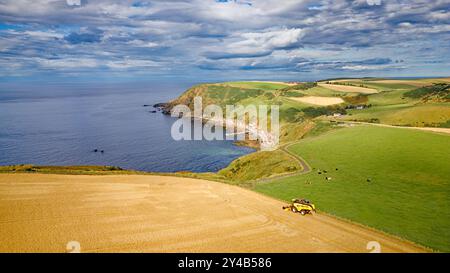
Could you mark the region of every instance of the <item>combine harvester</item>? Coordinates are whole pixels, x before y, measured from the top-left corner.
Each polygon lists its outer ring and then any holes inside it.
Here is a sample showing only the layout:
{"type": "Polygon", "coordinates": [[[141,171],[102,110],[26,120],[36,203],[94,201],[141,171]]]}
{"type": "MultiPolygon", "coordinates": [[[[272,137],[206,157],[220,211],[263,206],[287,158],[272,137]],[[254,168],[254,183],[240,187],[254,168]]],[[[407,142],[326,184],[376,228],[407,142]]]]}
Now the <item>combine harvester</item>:
{"type": "Polygon", "coordinates": [[[290,205],[284,206],[282,208],[287,211],[289,210],[295,213],[299,212],[301,215],[312,214],[312,212],[316,212],[315,205],[310,202],[309,200],[303,199],[292,199],[292,203],[290,205]]]}

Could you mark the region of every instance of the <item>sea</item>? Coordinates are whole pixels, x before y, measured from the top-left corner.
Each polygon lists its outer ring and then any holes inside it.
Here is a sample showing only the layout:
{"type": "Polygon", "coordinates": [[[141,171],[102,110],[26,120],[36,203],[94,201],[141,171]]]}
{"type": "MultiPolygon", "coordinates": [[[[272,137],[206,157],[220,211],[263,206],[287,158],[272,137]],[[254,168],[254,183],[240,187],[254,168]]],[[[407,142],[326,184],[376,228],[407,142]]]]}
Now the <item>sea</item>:
{"type": "Polygon", "coordinates": [[[39,165],[88,165],[117,166],[125,169],[154,172],[172,172],[181,171],[204,172],[215,172],[225,167],[236,158],[255,151],[251,148],[233,145],[233,141],[182,140],[178,142],[171,137],[171,127],[176,119],[158,112],[153,114],[153,106],[144,107],[176,98],[193,83],[101,83],[68,83],[42,84],[29,82],[27,83],[0,83],[0,165],[30,164],[39,165]]]}

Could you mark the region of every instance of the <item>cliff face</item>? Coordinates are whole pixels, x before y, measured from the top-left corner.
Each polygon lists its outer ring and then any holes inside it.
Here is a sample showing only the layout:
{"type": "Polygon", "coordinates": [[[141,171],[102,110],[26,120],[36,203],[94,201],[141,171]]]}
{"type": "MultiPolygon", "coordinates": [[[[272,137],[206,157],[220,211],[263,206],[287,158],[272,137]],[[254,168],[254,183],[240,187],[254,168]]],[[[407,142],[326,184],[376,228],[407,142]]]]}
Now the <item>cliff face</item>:
{"type": "Polygon", "coordinates": [[[197,85],[189,89],[182,94],[177,98],[167,103],[164,108],[169,114],[173,107],[177,105],[185,105],[189,107],[191,109],[193,109],[194,98],[198,96],[205,97],[205,95],[208,89],[207,85],[197,85]]]}
{"type": "Polygon", "coordinates": [[[270,96],[263,96],[267,93],[271,93],[270,91],[266,91],[259,89],[253,89],[237,87],[224,84],[200,84],[189,89],[176,99],[168,103],[165,108],[170,111],[174,106],[181,104],[186,105],[193,110],[194,98],[198,96],[202,97],[202,101],[203,107],[213,104],[220,106],[224,109],[226,105],[232,105],[254,103],[250,100],[257,98],[259,103],[266,101],[268,105],[270,96]]]}
{"type": "Polygon", "coordinates": [[[258,140],[262,149],[274,149],[278,142],[278,135],[272,132],[268,132],[263,126],[261,129],[257,123],[249,124],[248,117],[244,117],[247,121],[238,121],[233,118],[229,120],[226,116],[226,105],[241,105],[245,106],[249,104],[256,104],[258,103],[269,104],[269,98],[265,95],[267,91],[259,89],[253,89],[237,87],[224,84],[202,84],[190,88],[176,99],[168,103],[163,106],[163,113],[167,114],[171,114],[175,106],[180,105],[186,105],[192,110],[194,109],[195,97],[202,97],[202,109],[213,104],[221,107],[224,115],[223,117],[211,117],[207,115],[195,116],[194,112],[188,113],[182,113],[187,117],[199,118],[206,122],[214,123],[227,128],[237,128],[237,130],[253,136],[252,140],[258,140]],[[256,97],[259,100],[255,101],[256,97]]]}

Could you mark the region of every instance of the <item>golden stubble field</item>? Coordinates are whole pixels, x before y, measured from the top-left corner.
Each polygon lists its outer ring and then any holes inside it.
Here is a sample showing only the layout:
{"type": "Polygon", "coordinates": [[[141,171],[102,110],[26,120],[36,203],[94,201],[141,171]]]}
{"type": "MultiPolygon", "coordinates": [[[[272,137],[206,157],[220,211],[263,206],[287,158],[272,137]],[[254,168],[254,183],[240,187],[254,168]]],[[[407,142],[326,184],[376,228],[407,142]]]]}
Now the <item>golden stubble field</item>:
{"type": "Polygon", "coordinates": [[[374,94],[379,92],[376,89],[363,87],[346,85],[334,84],[319,83],[318,85],[322,87],[330,89],[336,91],[348,93],[355,93],[370,94],[374,94]]]}
{"type": "Polygon", "coordinates": [[[29,174],[0,174],[0,252],[67,252],[66,247],[69,241],[80,242],[81,252],[369,252],[366,247],[369,241],[380,242],[382,252],[421,252],[426,251],[412,244],[363,227],[338,220],[322,214],[302,216],[281,210],[284,203],[245,189],[220,183],[192,179],[163,176],[135,175],[112,175],[96,176],[29,174]]]}
{"type": "Polygon", "coordinates": [[[311,96],[307,96],[305,97],[294,97],[290,98],[290,99],[301,102],[315,105],[324,106],[334,105],[344,103],[344,99],[337,97],[327,97],[311,96]]]}

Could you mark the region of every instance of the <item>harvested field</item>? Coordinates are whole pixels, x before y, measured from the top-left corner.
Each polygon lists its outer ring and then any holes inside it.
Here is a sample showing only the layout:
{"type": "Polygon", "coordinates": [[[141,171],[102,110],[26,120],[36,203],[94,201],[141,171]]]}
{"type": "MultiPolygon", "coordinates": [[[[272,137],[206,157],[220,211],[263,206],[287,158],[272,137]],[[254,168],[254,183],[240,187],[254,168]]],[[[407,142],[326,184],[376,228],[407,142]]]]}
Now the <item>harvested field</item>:
{"type": "Polygon", "coordinates": [[[327,97],[311,96],[307,96],[305,97],[294,97],[290,98],[290,99],[301,102],[311,104],[317,105],[324,106],[339,104],[343,103],[345,101],[341,98],[335,97],[327,97]]]}
{"type": "Polygon", "coordinates": [[[336,91],[344,92],[349,93],[356,93],[371,94],[378,93],[377,89],[354,86],[346,85],[335,84],[331,84],[319,83],[318,85],[322,87],[330,89],[336,91]]]}
{"type": "Polygon", "coordinates": [[[415,80],[375,80],[377,81],[372,81],[369,83],[376,83],[395,84],[400,84],[411,85],[417,87],[421,87],[425,86],[430,85],[430,83],[425,81],[415,80]]]}
{"type": "Polygon", "coordinates": [[[425,250],[405,241],[394,238],[373,230],[338,220],[325,215],[302,216],[281,210],[284,203],[245,189],[220,183],[176,177],[140,175],[109,175],[99,176],[28,174],[0,174],[0,252],[65,252],[68,241],[80,242],[81,252],[368,252],[366,246],[369,241],[379,241],[382,252],[421,252],[425,250]]]}

